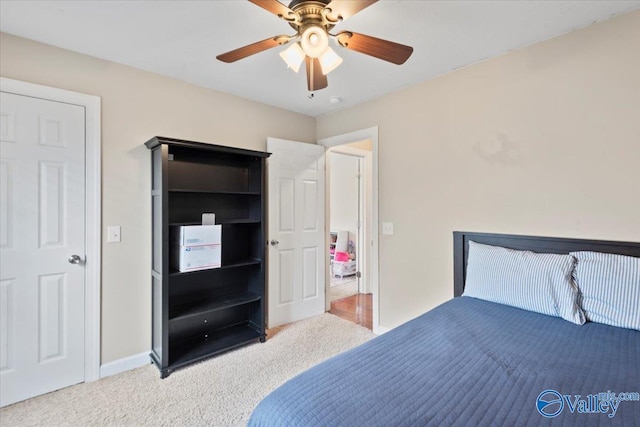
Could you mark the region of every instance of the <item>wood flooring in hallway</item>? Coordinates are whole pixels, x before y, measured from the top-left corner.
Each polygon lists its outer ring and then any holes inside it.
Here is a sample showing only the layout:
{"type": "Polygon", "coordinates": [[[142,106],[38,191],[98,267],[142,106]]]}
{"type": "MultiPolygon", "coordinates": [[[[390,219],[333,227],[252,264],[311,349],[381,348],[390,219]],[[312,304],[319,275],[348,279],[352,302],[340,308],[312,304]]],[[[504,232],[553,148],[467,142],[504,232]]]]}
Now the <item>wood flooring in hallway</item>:
{"type": "Polygon", "coordinates": [[[331,302],[331,308],[329,312],[339,317],[365,327],[372,330],[372,294],[357,294],[352,296],[344,298],[331,302]]]}

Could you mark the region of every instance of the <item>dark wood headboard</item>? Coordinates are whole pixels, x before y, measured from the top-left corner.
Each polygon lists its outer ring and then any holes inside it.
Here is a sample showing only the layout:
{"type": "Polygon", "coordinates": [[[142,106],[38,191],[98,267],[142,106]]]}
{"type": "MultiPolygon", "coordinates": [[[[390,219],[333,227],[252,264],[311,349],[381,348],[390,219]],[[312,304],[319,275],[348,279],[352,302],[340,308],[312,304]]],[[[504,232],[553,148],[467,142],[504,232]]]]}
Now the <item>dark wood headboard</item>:
{"type": "Polygon", "coordinates": [[[519,250],[529,250],[535,252],[565,254],[575,251],[588,251],[601,252],[640,257],[640,243],[561,238],[529,236],[498,234],[467,232],[456,232],[454,234],[454,298],[463,294],[465,284],[469,240],[483,244],[498,246],[519,250]]]}

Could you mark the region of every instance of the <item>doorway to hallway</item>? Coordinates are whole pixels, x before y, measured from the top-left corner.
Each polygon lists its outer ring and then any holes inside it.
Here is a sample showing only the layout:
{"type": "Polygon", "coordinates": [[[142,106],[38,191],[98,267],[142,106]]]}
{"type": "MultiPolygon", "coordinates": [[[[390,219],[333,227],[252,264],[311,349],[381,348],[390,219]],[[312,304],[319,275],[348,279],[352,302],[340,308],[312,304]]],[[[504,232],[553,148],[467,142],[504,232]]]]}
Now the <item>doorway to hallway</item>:
{"type": "Polygon", "coordinates": [[[372,329],[372,296],[369,284],[370,279],[367,270],[370,253],[365,243],[370,233],[371,192],[370,177],[365,171],[371,171],[372,147],[371,141],[367,140],[330,148],[327,152],[327,170],[329,249],[329,263],[328,267],[329,277],[328,298],[330,303],[329,312],[350,321],[372,329]]]}

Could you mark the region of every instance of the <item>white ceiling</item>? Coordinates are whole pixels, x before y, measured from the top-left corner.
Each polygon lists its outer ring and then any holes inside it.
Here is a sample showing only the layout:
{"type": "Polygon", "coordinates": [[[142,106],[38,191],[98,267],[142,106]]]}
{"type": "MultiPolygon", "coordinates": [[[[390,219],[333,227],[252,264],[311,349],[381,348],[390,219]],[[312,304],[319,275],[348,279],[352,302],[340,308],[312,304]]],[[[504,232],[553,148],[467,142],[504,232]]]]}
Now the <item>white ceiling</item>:
{"type": "Polygon", "coordinates": [[[160,74],[312,116],[351,106],[473,63],[568,32],[640,7],[640,0],[576,1],[454,1],[382,0],[338,25],[333,32],[346,29],[413,46],[415,52],[404,65],[398,66],[339,47],[334,48],[344,59],[343,64],[328,76],[329,88],[315,92],[313,100],[308,97],[304,68],[297,74],[288,69],[277,53],[285,47],[275,48],[231,64],[223,63],[215,59],[216,55],[277,34],[293,34],[287,23],[252,3],[242,0],[191,1],[163,0],[124,1],[110,0],[76,1],[25,1],[1,0],[0,5],[0,30],[9,33],[160,74]],[[336,106],[328,103],[331,96],[339,97],[344,101],[336,106]]]}

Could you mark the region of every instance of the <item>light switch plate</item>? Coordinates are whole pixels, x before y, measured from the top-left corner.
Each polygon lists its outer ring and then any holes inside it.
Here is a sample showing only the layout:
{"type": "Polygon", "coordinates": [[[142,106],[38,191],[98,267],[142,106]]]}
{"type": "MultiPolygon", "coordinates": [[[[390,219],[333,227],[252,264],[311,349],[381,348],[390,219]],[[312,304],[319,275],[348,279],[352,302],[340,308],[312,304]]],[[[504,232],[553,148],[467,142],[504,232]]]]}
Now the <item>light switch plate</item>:
{"type": "Polygon", "coordinates": [[[390,222],[383,222],[382,225],[382,233],[385,235],[393,235],[394,233],[394,224],[390,222]]]}
{"type": "Polygon", "coordinates": [[[121,241],[121,227],[119,226],[108,226],[107,229],[107,242],[110,243],[116,243],[121,241]]]}

